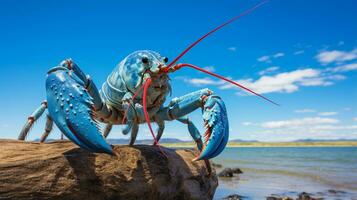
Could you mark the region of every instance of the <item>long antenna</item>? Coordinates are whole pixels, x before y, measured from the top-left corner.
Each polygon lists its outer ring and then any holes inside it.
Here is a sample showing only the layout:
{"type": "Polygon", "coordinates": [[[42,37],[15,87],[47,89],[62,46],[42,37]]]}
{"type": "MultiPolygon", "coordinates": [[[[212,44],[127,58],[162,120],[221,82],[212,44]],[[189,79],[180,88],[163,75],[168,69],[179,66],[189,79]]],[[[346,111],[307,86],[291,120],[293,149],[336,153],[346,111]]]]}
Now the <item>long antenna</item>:
{"type": "Polygon", "coordinates": [[[246,15],[250,13],[261,6],[269,2],[269,0],[265,0],[249,9],[237,16],[222,24],[217,27],[204,35],[200,38],[187,47],[185,50],[171,62],[167,65],[167,67],[162,71],[168,70],[173,65],[182,57],[191,49],[200,42],[207,37],[225,26],[246,15]]]}
{"type": "Polygon", "coordinates": [[[181,63],[183,64],[178,64],[174,66],[178,68],[176,69],[179,69],[183,67],[189,67],[205,73],[223,80],[228,82],[241,88],[264,99],[269,102],[274,104],[278,106],[280,106],[279,104],[269,99],[258,93],[257,93],[250,89],[236,82],[222,76],[211,72],[197,66],[187,63],[181,63]]]}

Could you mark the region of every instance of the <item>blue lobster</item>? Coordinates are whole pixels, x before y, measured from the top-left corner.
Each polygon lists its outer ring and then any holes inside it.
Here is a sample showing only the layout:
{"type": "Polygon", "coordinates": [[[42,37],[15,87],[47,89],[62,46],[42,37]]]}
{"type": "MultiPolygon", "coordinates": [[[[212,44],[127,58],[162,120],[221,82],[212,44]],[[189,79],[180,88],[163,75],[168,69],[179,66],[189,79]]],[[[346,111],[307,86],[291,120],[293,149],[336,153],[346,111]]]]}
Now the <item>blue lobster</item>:
{"type": "Polygon", "coordinates": [[[134,145],[139,129],[139,124],[146,122],[154,139],[154,145],[157,145],[163,133],[166,121],[177,120],[188,126],[188,131],[196,143],[200,153],[194,160],[207,160],[215,157],[223,151],[228,141],[229,135],[229,128],[226,109],[225,105],[221,98],[208,89],[203,89],[171,100],[167,106],[163,105],[167,97],[171,92],[169,73],[172,73],[184,67],[189,67],[222,79],[274,103],[268,99],[231,80],[203,69],[191,64],[175,64],[179,59],[203,39],[224,26],[247,14],[266,2],[257,5],[238,16],[212,30],[193,43],[171,62],[167,65],[168,59],[153,51],[149,50],[136,51],[122,60],[109,76],[99,91],[89,76],[82,71],[77,64],[70,59],[61,62],[59,66],[55,67],[48,71],[46,82],[47,101],[43,102],[39,108],[29,117],[19,136],[19,140],[24,140],[34,122],[48,109],[47,121],[45,127],[45,132],[41,139],[42,143],[53,128],[53,121],[67,138],[82,148],[92,152],[113,154],[112,147],[105,140],[113,125],[124,124],[123,134],[131,133],[130,145],[134,145]],[[203,140],[197,128],[187,116],[190,112],[202,108],[205,131],[203,140]],[[99,121],[107,124],[102,134],[98,127],[99,121]],[[151,122],[157,123],[158,127],[156,137],[151,126],[151,122]]]}

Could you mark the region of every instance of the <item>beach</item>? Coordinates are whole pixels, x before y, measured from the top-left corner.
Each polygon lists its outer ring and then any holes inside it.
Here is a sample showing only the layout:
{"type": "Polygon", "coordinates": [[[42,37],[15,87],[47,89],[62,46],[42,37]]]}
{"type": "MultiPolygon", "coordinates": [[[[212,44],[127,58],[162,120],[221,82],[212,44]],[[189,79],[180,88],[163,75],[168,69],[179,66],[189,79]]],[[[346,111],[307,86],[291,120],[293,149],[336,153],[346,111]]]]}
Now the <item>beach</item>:
{"type": "Polygon", "coordinates": [[[325,199],[357,199],[357,147],[253,147],[228,147],[221,155],[212,160],[216,163],[220,164],[224,167],[217,169],[218,172],[226,167],[239,167],[244,173],[231,178],[220,178],[218,187],[215,195],[215,199],[220,199],[231,194],[238,194],[248,199],[264,199],[272,195],[296,197],[299,193],[304,192],[312,194],[316,197],[321,197],[325,199]]]}

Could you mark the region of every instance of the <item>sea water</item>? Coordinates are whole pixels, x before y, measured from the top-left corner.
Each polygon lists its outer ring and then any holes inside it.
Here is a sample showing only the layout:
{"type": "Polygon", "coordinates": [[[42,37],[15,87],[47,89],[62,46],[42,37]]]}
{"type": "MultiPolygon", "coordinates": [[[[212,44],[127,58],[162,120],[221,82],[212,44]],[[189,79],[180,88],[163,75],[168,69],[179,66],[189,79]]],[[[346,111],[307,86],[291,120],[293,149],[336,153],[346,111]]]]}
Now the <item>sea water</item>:
{"type": "Polygon", "coordinates": [[[225,167],[239,167],[244,173],[232,178],[220,178],[218,187],[215,195],[215,199],[219,199],[230,194],[238,194],[246,197],[246,199],[264,199],[268,196],[275,194],[296,197],[298,193],[303,192],[313,193],[326,199],[357,199],[357,147],[232,147],[224,149],[226,150],[212,161],[221,164],[225,167]]]}

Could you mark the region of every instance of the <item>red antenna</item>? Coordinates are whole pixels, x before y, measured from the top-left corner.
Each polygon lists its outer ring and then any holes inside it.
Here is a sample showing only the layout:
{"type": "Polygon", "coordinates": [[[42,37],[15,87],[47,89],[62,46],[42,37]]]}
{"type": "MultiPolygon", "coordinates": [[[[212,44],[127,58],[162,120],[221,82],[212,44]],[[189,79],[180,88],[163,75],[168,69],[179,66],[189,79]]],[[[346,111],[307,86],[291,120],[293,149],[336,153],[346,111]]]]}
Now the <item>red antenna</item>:
{"type": "Polygon", "coordinates": [[[223,80],[228,82],[241,88],[264,99],[265,100],[278,106],[280,105],[269,99],[258,93],[257,93],[250,89],[238,83],[220,75],[216,74],[206,70],[194,65],[187,63],[181,63],[183,64],[179,64],[175,65],[175,70],[177,70],[183,67],[189,67],[205,73],[223,80]]]}
{"type": "Polygon", "coordinates": [[[164,68],[162,70],[163,72],[167,72],[172,65],[173,65],[190,50],[196,45],[204,39],[215,32],[227,25],[248,14],[250,13],[261,6],[269,2],[269,0],[265,0],[249,9],[237,16],[222,24],[217,27],[204,35],[200,38],[187,47],[182,53],[178,56],[164,68]]]}
{"type": "Polygon", "coordinates": [[[150,118],[150,117],[147,110],[147,92],[150,85],[152,81],[151,78],[149,78],[145,81],[144,85],[143,94],[143,106],[144,116],[146,120],[148,126],[154,140],[154,144],[158,146],[160,151],[161,151],[164,156],[167,157],[163,150],[161,148],[156,138],[151,125],[150,118]]]}

